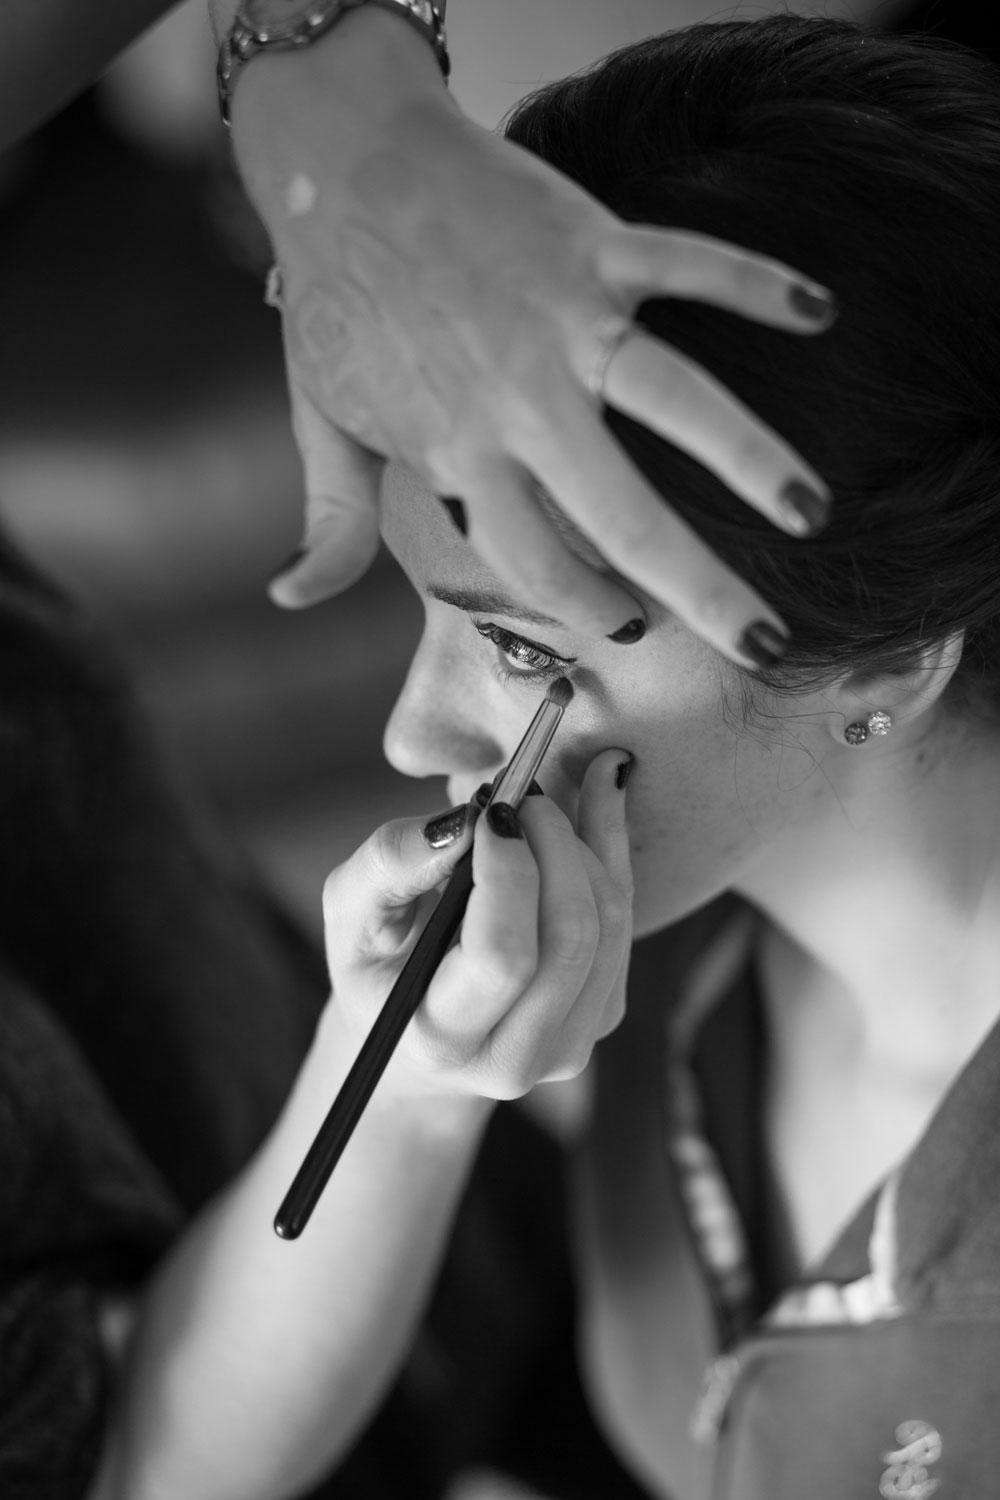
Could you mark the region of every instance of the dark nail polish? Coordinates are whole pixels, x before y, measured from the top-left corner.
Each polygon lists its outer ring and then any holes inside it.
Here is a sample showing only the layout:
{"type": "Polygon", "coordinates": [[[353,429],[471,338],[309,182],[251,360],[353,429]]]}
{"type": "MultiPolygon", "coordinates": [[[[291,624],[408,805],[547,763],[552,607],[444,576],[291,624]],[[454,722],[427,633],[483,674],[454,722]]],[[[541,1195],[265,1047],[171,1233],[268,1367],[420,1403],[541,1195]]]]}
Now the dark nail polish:
{"type": "Polygon", "coordinates": [[[631,775],[634,763],[634,757],[630,754],[627,758],[619,763],[616,769],[615,776],[615,785],[618,790],[625,790],[631,775]]]}
{"type": "Polygon", "coordinates": [[[826,290],[817,286],[807,286],[801,283],[793,283],[789,289],[788,298],[789,303],[795,312],[823,328],[829,327],[838,318],[839,310],[836,297],[826,290]]]}
{"type": "Polygon", "coordinates": [[[466,827],[470,812],[469,804],[462,804],[447,810],[424,825],[423,836],[432,849],[445,847],[460,838],[466,827]]]}
{"type": "Polygon", "coordinates": [[[800,536],[809,537],[817,535],[829,522],[832,508],[831,501],[800,480],[790,480],[783,486],[778,497],[781,510],[788,524],[800,536]]]}
{"type": "Polygon", "coordinates": [[[307,554],[307,548],[301,544],[293,551],[279,567],[275,569],[269,577],[268,582],[272,582],[290,572],[294,570],[307,554]]]}
{"type": "Polygon", "coordinates": [[[775,665],[780,662],[786,653],[789,642],[788,637],[784,635],[767,620],[759,620],[754,622],[744,630],[737,644],[738,650],[753,661],[756,666],[764,668],[775,665]]]}
{"type": "Polygon", "coordinates": [[[453,523],[462,536],[468,536],[468,524],[464,502],[457,498],[440,496],[440,501],[447,511],[453,523]]]}
{"type": "MultiPolygon", "coordinates": [[[[485,809],[492,793],[495,782],[483,782],[469,801],[480,810],[485,809]]],[[[545,796],[544,790],[534,778],[525,792],[525,796],[545,796]]]]}
{"type": "Polygon", "coordinates": [[[646,622],[640,618],[635,618],[607,637],[614,643],[625,644],[630,644],[640,641],[646,632],[646,622]]]}
{"type": "Polygon", "coordinates": [[[486,816],[489,827],[498,837],[507,839],[524,838],[516,812],[507,803],[494,803],[486,810],[486,816]]]}

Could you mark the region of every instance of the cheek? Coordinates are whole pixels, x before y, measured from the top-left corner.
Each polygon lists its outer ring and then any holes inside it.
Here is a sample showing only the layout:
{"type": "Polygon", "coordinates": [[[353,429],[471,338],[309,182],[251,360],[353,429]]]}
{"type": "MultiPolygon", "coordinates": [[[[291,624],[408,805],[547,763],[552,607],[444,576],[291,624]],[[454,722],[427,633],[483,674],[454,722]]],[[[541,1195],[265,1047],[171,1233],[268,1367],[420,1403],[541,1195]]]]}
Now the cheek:
{"type": "Polygon", "coordinates": [[[776,744],[730,725],[717,707],[713,710],[660,721],[631,746],[638,759],[628,790],[628,816],[636,895],[635,908],[637,937],[677,920],[731,887],[781,826],[786,811],[778,788],[777,765],[780,758],[776,744]]]}

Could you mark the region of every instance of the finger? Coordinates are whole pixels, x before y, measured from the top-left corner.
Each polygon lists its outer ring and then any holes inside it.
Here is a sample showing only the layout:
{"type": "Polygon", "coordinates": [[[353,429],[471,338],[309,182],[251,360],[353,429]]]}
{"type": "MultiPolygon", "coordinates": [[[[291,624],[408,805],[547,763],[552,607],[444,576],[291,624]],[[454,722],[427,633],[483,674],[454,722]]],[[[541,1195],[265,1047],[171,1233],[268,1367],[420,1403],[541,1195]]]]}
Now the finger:
{"type": "Polygon", "coordinates": [[[566,1024],[590,978],[600,944],[601,923],[591,877],[598,862],[576,836],[567,818],[549,798],[533,798],[522,806],[521,815],[539,870],[538,928],[538,967],[534,982],[516,999],[488,1039],[492,1070],[511,1093],[523,1092],[548,1073],[553,1053],[563,1056],[568,1048],[577,1053],[576,1037],[564,1036],[566,1024]]]}
{"type": "Polygon", "coordinates": [[[539,505],[537,483],[522,467],[499,459],[487,467],[480,465],[474,478],[462,486],[462,496],[466,506],[469,541],[518,600],[557,617],[562,623],[590,634],[610,636],[643,612],[632,596],[572,551],[539,505]]]}
{"type": "MultiPolygon", "coordinates": [[[[536,1050],[534,1080],[557,1081],[575,1077],[587,1066],[595,1043],[617,1025],[621,1017],[623,997],[619,986],[631,943],[631,900],[589,847],[578,840],[581,863],[590,885],[596,913],[597,942],[575,999],[559,1017],[558,1026],[550,1026],[542,1044],[536,1050]]],[[[529,997],[520,1003],[521,1012],[511,1011],[511,1022],[517,1025],[529,1012],[529,997]]],[[[536,986],[543,990],[549,978],[543,954],[536,986]]],[[[545,1019],[554,1019],[556,1012],[551,1006],[545,1019]]]]}
{"type": "MultiPolygon", "coordinates": [[[[742,578],[718,559],[713,552],[649,485],[617,443],[603,430],[595,434],[593,412],[582,398],[574,410],[565,412],[557,446],[548,440],[531,455],[534,471],[556,501],[617,571],[668,608],[692,630],[726,656],[750,668],[771,665],[780,658],[787,633],[778,615],[742,578]]],[[[548,609],[564,619],[565,601],[553,587],[548,609]]]]}
{"type": "Polygon", "coordinates": [[[455,1066],[467,1065],[516,997],[533,982],[538,960],[539,922],[538,907],[539,873],[532,847],[520,831],[504,837],[494,831],[489,816],[479,819],[474,841],[473,885],[458,944],[439,967],[415,1021],[422,1046],[455,1066]]]}
{"type": "Polygon", "coordinates": [[[276,604],[294,608],[318,602],[345,589],[367,570],[379,546],[378,498],[384,460],[332,425],[319,411],[292,373],[289,382],[293,428],[303,461],[306,495],[304,539],[292,566],[281,571],[269,584],[269,595],[276,604]]]}
{"type": "MultiPolygon", "coordinates": [[[[632,907],[634,888],[627,817],[627,788],[630,783],[634,759],[628,751],[609,750],[596,757],[585,773],[578,804],[578,826],[580,838],[587,844],[611,879],[624,904],[624,932],[619,966],[602,1002],[598,993],[596,1018],[591,1025],[596,1041],[612,1033],[624,1017],[626,987],[632,937],[632,907]]],[[[606,903],[601,918],[606,923],[613,919],[606,903]]]]}
{"type": "Polygon", "coordinates": [[[577,811],[578,836],[589,848],[624,898],[631,903],[633,884],[629,838],[626,814],[627,796],[626,790],[634,759],[627,750],[610,749],[595,757],[585,772],[581,785],[577,811]]]}
{"type": "MultiPolygon", "coordinates": [[[[331,955],[355,951],[359,959],[395,957],[401,945],[417,934],[412,930],[420,901],[445,881],[470,843],[478,815],[477,808],[467,807],[464,820],[447,843],[434,845],[426,829],[440,827],[441,817],[429,820],[416,818],[396,820],[380,827],[351,857],[329,876],[322,895],[328,950],[331,955]]],[[[448,810],[456,819],[461,809],[448,810]]]]}
{"type": "Polygon", "coordinates": [[[586,972],[594,955],[598,938],[597,911],[587,860],[588,850],[581,842],[569,820],[552,799],[541,797],[526,802],[522,809],[522,819],[538,865],[540,878],[539,921],[540,959],[549,969],[586,972]]]}
{"type": "Polygon", "coordinates": [[[625,1018],[627,1003],[627,983],[630,959],[630,951],[626,951],[620,962],[619,968],[602,1009],[597,1028],[596,1041],[602,1040],[614,1032],[625,1018]]]}
{"type": "Polygon", "coordinates": [[[720,382],[702,367],[636,327],[618,346],[608,364],[603,389],[604,400],[669,440],[701,462],[767,518],[795,535],[813,535],[827,521],[831,494],[823,481],[778,434],[766,426],[720,382]]]}
{"type": "Polygon", "coordinates": [[[627,292],[637,301],[660,294],[707,301],[765,324],[807,334],[824,331],[837,318],[837,303],[832,291],[772,257],[750,252],[715,238],[694,232],[626,225],[603,246],[598,261],[602,273],[614,288],[627,292]]]}

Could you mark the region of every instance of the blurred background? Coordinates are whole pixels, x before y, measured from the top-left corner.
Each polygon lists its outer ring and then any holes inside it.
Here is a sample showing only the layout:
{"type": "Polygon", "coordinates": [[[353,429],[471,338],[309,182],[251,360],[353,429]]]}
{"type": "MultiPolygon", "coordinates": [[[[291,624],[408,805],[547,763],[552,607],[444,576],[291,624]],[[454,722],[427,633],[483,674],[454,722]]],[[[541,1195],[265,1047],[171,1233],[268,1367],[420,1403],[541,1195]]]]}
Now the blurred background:
{"type": "MultiPolygon", "coordinates": [[[[95,87],[0,163],[0,519],[47,570],[90,606],[115,636],[168,753],[311,929],[319,932],[319,895],[325,873],[385,818],[443,806],[443,783],[409,783],[381,760],[381,729],[415,642],[421,612],[387,556],[347,596],[308,612],[287,614],[267,602],[263,583],[298,543],[302,493],[298,458],[290,436],[277,317],[261,300],[268,248],[232,172],[214,100],[214,52],[202,0],[188,0],[126,54],[95,87]]],[[[448,10],[454,93],[467,112],[489,127],[527,90],[632,39],[695,20],[758,15],[779,7],[762,4],[720,7],[689,0],[453,0],[448,10]]],[[[988,47],[995,46],[993,7],[824,1],[790,6],[804,13],[844,14],[885,27],[926,26],[988,47]]]]}

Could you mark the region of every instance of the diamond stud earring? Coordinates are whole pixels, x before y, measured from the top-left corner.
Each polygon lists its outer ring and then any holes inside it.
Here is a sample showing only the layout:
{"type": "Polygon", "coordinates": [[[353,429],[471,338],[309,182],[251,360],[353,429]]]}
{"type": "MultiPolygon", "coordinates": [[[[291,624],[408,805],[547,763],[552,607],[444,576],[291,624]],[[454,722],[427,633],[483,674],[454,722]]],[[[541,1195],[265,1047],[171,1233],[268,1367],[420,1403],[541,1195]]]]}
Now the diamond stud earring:
{"type": "Polygon", "coordinates": [[[892,719],[890,713],[880,710],[876,710],[863,722],[855,722],[847,725],[844,731],[844,739],[848,745],[857,746],[865,743],[870,735],[884,736],[889,733],[892,726],[892,719]]]}

